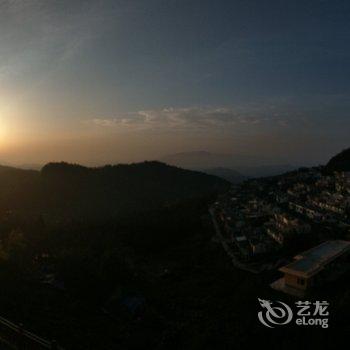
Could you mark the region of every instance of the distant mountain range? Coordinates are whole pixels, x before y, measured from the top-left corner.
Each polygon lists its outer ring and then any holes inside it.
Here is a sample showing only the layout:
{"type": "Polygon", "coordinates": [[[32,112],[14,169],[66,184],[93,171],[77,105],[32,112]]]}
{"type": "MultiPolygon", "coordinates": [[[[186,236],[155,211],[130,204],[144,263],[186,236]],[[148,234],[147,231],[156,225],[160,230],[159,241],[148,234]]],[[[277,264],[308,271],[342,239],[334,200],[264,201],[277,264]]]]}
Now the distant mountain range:
{"type": "Polygon", "coordinates": [[[51,163],[44,166],[41,171],[19,169],[0,165],[0,210],[15,210],[46,214],[54,214],[60,217],[79,217],[88,215],[90,217],[113,217],[122,213],[144,211],[183,200],[205,196],[216,193],[229,187],[228,182],[215,176],[193,171],[186,170],[155,161],[125,165],[120,165],[92,168],[64,163],[51,163]]]}
{"type": "Polygon", "coordinates": [[[246,155],[228,154],[219,154],[202,151],[197,151],[193,152],[187,152],[168,155],[164,156],[160,160],[168,164],[182,167],[183,168],[203,171],[207,173],[207,169],[220,169],[224,168],[237,173],[244,178],[245,177],[256,177],[271,176],[280,174],[297,169],[299,167],[288,164],[281,163],[275,164],[270,160],[266,158],[246,155]]]}
{"type": "Polygon", "coordinates": [[[236,184],[244,181],[248,179],[249,178],[243,175],[238,172],[228,168],[221,167],[217,167],[215,168],[210,168],[201,170],[205,173],[216,176],[226,180],[234,184],[236,184]]]}

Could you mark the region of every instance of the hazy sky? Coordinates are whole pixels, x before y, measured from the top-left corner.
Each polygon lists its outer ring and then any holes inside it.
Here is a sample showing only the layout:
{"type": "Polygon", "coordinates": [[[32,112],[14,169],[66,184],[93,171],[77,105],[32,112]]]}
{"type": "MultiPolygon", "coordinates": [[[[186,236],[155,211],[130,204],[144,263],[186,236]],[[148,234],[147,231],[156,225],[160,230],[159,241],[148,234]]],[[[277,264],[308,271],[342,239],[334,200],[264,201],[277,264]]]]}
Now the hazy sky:
{"type": "Polygon", "coordinates": [[[334,153],[350,145],[350,1],[346,0],[215,0],[108,0],[104,1],[24,0],[0,0],[0,161],[15,163],[39,163],[51,160],[63,160],[87,163],[123,162],[157,158],[164,154],[198,150],[225,153],[261,155],[291,163],[306,164],[323,162],[334,153]]]}

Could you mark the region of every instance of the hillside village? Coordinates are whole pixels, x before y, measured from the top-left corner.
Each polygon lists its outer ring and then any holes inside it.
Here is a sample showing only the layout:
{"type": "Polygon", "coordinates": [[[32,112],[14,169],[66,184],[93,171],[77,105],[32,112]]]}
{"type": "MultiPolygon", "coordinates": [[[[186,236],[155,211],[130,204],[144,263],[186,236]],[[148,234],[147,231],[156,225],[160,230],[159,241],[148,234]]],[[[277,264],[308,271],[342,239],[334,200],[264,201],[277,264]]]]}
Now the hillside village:
{"type": "Polygon", "coordinates": [[[294,251],[296,247],[309,247],[326,240],[345,239],[350,238],[350,172],[340,172],[326,173],[323,167],[304,168],[276,177],[249,180],[240,185],[233,186],[230,191],[220,197],[211,208],[213,218],[217,223],[225,243],[239,262],[249,266],[254,266],[256,273],[274,265],[269,263],[283,259],[294,251]]]}

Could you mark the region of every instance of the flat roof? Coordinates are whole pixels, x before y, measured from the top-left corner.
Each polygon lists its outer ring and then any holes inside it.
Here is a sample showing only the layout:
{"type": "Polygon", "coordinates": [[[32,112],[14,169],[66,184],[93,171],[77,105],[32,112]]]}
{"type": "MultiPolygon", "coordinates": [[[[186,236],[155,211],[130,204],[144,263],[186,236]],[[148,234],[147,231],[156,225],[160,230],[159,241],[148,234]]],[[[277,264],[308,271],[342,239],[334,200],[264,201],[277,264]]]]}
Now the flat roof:
{"type": "Polygon", "coordinates": [[[344,253],[350,251],[350,242],[342,240],[334,240],[332,241],[327,241],[298,255],[294,257],[295,261],[279,269],[282,272],[299,276],[307,278],[312,276],[318,272],[323,269],[323,267],[344,253]]]}

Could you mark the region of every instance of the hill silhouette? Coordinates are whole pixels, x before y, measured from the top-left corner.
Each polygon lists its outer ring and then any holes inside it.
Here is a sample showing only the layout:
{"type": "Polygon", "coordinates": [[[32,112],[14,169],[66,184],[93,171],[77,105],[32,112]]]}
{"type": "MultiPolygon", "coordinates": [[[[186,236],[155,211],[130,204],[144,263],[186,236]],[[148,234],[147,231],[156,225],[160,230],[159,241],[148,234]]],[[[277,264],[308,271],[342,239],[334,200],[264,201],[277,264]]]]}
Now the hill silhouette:
{"type": "Polygon", "coordinates": [[[209,195],[228,186],[227,182],[214,176],[178,168],[154,160],[142,163],[114,165],[109,165],[102,167],[90,168],[75,164],[61,163],[50,163],[44,166],[41,171],[25,170],[7,167],[0,167],[0,210],[25,210],[47,214],[78,216],[94,215],[99,217],[114,216],[129,211],[147,210],[185,199],[209,195]]]}
{"type": "Polygon", "coordinates": [[[339,153],[330,159],[326,166],[326,170],[331,172],[336,171],[350,171],[350,148],[348,148],[339,153]]]}

